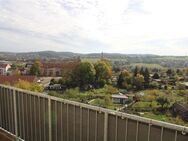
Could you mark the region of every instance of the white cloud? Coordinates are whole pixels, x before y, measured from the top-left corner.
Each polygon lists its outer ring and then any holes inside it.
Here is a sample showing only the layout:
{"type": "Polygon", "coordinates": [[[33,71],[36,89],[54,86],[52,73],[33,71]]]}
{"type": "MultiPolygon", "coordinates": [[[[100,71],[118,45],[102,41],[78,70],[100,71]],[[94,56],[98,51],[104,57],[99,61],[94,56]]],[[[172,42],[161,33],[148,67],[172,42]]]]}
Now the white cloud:
{"type": "Polygon", "coordinates": [[[24,51],[26,46],[29,50],[49,50],[85,52],[98,52],[102,51],[109,52],[140,53],[163,54],[171,54],[176,55],[179,51],[178,55],[187,55],[186,52],[188,52],[187,42],[183,42],[188,38],[188,27],[187,29],[188,22],[187,18],[188,8],[187,10],[188,0],[107,0],[0,0],[0,43],[0,50],[5,50],[3,47],[7,49],[14,45],[16,52],[16,47],[24,51]],[[36,44],[31,45],[32,42],[36,44]]]}

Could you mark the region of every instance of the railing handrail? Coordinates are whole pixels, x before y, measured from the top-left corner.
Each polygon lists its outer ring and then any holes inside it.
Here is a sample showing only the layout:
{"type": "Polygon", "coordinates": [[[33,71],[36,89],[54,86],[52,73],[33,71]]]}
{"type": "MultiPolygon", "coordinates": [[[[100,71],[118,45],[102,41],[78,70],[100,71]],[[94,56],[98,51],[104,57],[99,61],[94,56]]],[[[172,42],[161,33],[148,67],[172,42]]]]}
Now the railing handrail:
{"type": "Polygon", "coordinates": [[[50,96],[46,94],[35,92],[30,91],[14,87],[6,85],[4,85],[0,84],[0,87],[2,87],[17,91],[25,93],[32,95],[49,99],[65,103],[66,104],[68,104],[78,106],[83,108],[87,108],[101,112],[115,115],[120,116],[123,118],[126,118],[149,124],[163,127],[179,131],[188,133],[188,127],[179,125],[166,122],[156,120],[143,117],[138,116],[136,115],[125,113],[120,112],[118,111],[107,109],[100,107],[90,105],[73,101],[52,96],[50,96]]]}

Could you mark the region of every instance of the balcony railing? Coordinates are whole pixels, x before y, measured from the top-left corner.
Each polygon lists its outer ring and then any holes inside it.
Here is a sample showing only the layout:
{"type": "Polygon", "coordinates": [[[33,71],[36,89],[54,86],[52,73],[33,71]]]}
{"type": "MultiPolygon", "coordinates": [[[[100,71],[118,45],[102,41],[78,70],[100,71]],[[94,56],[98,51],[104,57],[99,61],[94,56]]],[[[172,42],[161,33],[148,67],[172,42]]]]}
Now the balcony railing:
{"type": "Polygon", "coordinates": [[[137,116],[119,112],[102,108],[80,103],[71,101],[49,96],[44,94],[27,91],[7,86],[0,85],[0,127],[17,136],[27,141],[188,141],[188,128],[183,126],[176,125],[164,122],[149,119],[137,116]]]}

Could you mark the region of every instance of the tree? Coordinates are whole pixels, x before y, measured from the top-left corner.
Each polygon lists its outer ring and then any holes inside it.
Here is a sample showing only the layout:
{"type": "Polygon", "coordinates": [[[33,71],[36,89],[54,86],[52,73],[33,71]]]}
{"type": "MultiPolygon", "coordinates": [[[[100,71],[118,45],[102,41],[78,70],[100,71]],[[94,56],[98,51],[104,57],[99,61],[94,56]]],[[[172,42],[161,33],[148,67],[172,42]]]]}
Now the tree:
{"type": "Polygon", "coordinates": [[[124,71],[120,73],[117,83],[118,87],[128,89],[131,87],[131,81],[132,77],[130,73],[128,71],[124,71]]]}
{"type": "Polygon", "coordinates": [[[149,71],[147,67],[144,72],[144,87],[147,88],[149,87],[150,77],[149,71]]]}
{"type": "Polygon", "coordinates": [[[80,88],[88,87],[88,85],[92,85],[95,79],[95,74],[96,74],[93,64],[92,64],[88,62],[81,62],[76,68],[74,72],[74,80],[76,81],[80,88]]]}
{"type": "Polygon", "coordinates": [[[153,77],[151,78],[155,79],[159,79],[160,77],[158,73],[154,73],[153,77]]]}
{"type": "Polygon", "coordinates": [[[104,85],[108,82],[112,75],[112,67],[110,63],[106,60],[103,59],[101,60],[95,64],[95,69],[96,73],[95,82],[96,87],[104,87],[104,85]]]}
{"type": "Polygon", "coordinates": [[[109,95],[106,95],[104,98],[104,107],[107,108],[111,106],[113,104],[111,99],[109,95]]]}
{"type": "Polygon", "coordinates": [[[167,75],[170,76],[173,74],[173,70],[172,69],[168,69],[166,72],[167,75]]]}
{"type": "Polygon", "coordinates": [[[17,68],[17,64],[13,63],[11,66],[11,68],[12,70],[16,70],[17,68]]]}
{"type": "Polygon", "coordinates": [[[37,75],[35,76],[41,75],[41,69],[42,65],[40,61],[36,60],[34,64],[32,66],[30,70],[30,75],[37,75]]]}
{"type": "Polygon", "coordinates": [[[156,99],[156,100],[158,104],[160,104],[162,109],[164,109],[164,105],[165,106],[167,107],[170,103],[169,100],[165,97],[163,96],[161,96],[156,99]]]}
{"type": "Polygon", "coordinates": [[[140,74],[144,75],[145,74],[144,69],[145,68],[141,67],[140,72],[140,74]]]}
{"type": "Polygon", "coordinates": [[[136,66],[134,70],[134,76],[137,76],[138,72],[138,67],[136,66]]]}
{"type": "Polygon", "coordinates": [[[97,81],[100,80],[106,80],[106,81],[111,78],[112,74],[112,68],[108,62],[104,61],[100,61],[95,64],[96,75],[96,79],[97,81]]]}
{"type": "Polygon", "coordinates": [[[137,90],[139,90],[143,88],[144,78],[144,76],[140,74],[137,74],[136,77],[134,77],[133,81],[134,79],[133,84],[135,86],[137,90]]]}

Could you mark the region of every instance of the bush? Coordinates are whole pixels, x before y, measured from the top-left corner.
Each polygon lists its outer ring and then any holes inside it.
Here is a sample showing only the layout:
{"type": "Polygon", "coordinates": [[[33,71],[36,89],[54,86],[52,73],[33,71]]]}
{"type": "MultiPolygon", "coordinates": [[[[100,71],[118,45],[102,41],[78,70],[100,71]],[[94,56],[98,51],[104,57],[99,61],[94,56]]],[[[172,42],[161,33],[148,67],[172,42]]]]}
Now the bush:
{"type": "Polygon", "coordinates": [[[23,89],[32,91],[37,92],[43,92],[44,88],[44,87],[36,83],[30,83],[26,81],[21,80],[14,84],[15,87],[23,89]]]}
{"type": "Polygon", "coordinates": [[[105,80],[100,80],[96,81],[96,87],[99,88],[103,88],[105,86],[106,82],[105,80]]]}

